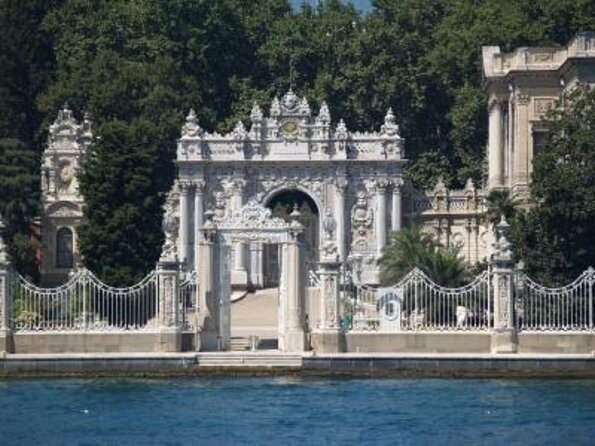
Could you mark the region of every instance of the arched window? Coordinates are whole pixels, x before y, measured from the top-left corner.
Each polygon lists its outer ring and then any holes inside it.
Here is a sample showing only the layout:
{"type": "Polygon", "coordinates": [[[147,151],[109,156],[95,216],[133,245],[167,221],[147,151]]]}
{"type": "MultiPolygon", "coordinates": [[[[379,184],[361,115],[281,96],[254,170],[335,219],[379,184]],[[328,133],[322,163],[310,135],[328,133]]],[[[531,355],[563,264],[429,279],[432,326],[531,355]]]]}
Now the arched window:
{"type": "Polygon", "coordinates": [[[58,230],[56,237],[56,268],[72,268],[74,263],[73,258],[73,233],[71,229],[64,227],[58,230]]]}

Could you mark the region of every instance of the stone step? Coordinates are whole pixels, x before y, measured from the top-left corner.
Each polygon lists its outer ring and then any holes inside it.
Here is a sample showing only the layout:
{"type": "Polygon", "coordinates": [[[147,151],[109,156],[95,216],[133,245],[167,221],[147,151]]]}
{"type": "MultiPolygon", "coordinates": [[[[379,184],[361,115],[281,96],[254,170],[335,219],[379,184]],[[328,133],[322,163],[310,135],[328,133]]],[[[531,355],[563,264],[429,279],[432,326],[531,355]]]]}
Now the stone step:
{"type": "Polygon", "coordinates": [[[270,353],[264,354],[248,352],[244,354],[237,352],[205,352],[197,354],[197,362],[199,367],[281,367],[296,368],[301,366],[302,362],[301,355],[288,355],[277,353],[270,353]]]}
{"type": "Polygon", "coordinates": [[[232,337],[230,340],[230,347],[231,351],[244,351],[249,350],[251,349],[251,345],[250,338],[246,337],[232,337]]]}

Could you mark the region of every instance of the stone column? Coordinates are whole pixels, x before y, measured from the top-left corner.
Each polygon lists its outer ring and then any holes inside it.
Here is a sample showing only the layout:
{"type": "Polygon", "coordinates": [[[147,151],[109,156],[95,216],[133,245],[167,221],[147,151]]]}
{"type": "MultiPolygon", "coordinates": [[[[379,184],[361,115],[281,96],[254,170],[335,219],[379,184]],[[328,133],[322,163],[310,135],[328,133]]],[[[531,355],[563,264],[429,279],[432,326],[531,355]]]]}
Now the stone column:
{"type": "Polygon", "coordinates": [[[180,261],[182,264],[187,266],[188,257],[189,213],[189,204],[191,188],[191,183],[186,181],[179,181],[180,199],[180,203],[179,210],[180,214],[179,235],[179,245],[180,261]]]}
{"type": "Polygon", "coordinates": [[[401,229],[402,225],[402,180],[398,179],[393,181],[392,198],[391,226],[392,231],[397,231],[401,229]]]}
{"type": "Polygon", "coordinates": [[[176,261],[160,261],[157,265],[157,283],[159,314],[159,343],[157,350],[163,352],[176,352],[181,351],[180,310],[178,298],[179,294],[179,263],[176,261]]]}
{"type": "Polygon", "coordinates": [[[513,193],[521,198],[527,197],[528,193],[529,165],[529,135],[530,131],[529,120],[529,108],[528,106],[530,99],[528,95],[517,92],[515,96],[515,139],[513,163],[514,165],[514,174],[512,186],[513,193]]]}
{"type": "Polygon", "coordinates": [[[503,153],[502,146],[502,120],[501,103],[494,101],[490,103],[489,114],[489,131],[488,154],[489,164],[488,187],[493,188],[501,187],[503,185],[502,180],[502,157],[503,153]]]}
{"type": "Polygon", "coordinates": [[[3,239],[4,233],[4,224],[0,215],[0,353],[11,352],[12,350],[12,336],[10,326],[11,298],[10,294],[9,280],[11,269],[6,246],[3,239]]]}
{"type": "Polygon", "coordinates": [[[303,316],[304,312],[304,287],[305,287],[303,270],[304,256],[303,252],[304,248],[301,238],[303,228],[297,219],[300,213],[294,211],[292,214],[291,228],[287,244],[286,257],[283,261],[287,275],[286,280],[287,290],[286,288],[285,322],[283,326],[285,330],[284,343],[284,351],[294,353],[303,352],[306,348],[303,316]]]}
{"type": "Polygon", "coordinates": [[[339,260],[343,263],[346,259],[345,232],[345,193],[347,186],[347,181],[345,177],[342,176],[337,178],[336,184],[335,211],[335,215],[337,223],[336,234],[336,242],[338,249],[339,260]]]}
{"type": "MultiPolygon", "coordinates": [[[[247,284],[248,280],[247,270],[246,266],[245,245],[244,243],[239,242],[235,244],[234,263],[234,267],[232,273],[232,286],[245,288],[247,284]]],[[[235,211],[241,209],[243,202],[243,193],[246,182],[243,178],[237,177],[232,181],[233,191],[233,207],[235,211]]]]}
{"type": "Polygon", "coordinates": [[[492,353],[516,353],[518,346],[518,340],[515,321],[514,310],[514,292],[513,288],[514,266],[511,245],[507,238],[509,226],[503,216],[501,222],[496,226],[497,236],[497,240],[495,244],[495,251],[491,260],[493,300],[494,304],[494,327],[491,342],[492,353]]]}
{"type": "Polygon", "coordinates": [[[251,261],[250,266],[250,280],[252,285],[256,287],[260,287],[264,286],[263,271],[263,249],[264,245],[260,242],[251,242],[250,245],[250,257],[251,261]]]}
{"type": "Polygon", "coordinates": [[[375,187],[376,195],[377,209],[376,228],[377,238],[378,256],[382,255],[384,249],[386,245],[387,238],[386,221],[386,212],[387,208],[386,197],[387,181],[382,179],[376,181],[375,187]]]}
{"type": "Polygon", "coordinates": [[[197,324],[196,345],[196,351],[210,351],[217,350],[219,346],[218,337],[218,320],[217,273],[217,268],[214,263],[215,259],[214,253],[215,245],[215,227],[212,221],[207,221],[200,232],[200,237],[197,250],[200,261],[198,271],[198,278],[199,282],[197,307],[199,311],[197,324]]]}
{"type": "MultiPolygon", "coordinates": [[[[200,238],[200,232],[202,228],[203,224],[204,208],[204,189],[206,184],[204,180],[198,180],[194,182],[195,189],[194,200],[194,241],[195,246],[197,245],[200,238]]],[[[196,254],[196,248],[194,250],[195,253],[194,258],[194,268],[196,271],[198,270],[199,258],[196,254]]]]}

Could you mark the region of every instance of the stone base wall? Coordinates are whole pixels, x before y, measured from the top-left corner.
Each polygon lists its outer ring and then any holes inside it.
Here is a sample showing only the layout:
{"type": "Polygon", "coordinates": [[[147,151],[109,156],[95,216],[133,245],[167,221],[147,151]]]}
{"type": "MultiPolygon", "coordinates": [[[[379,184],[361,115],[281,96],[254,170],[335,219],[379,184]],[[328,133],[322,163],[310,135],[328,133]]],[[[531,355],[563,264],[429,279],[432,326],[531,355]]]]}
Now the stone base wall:
{"type": "Polygon", "coordinates": [[[90,333],[13,333],[13,349],[12,353],[29,354],[89,353],[116,353],[139,352],[170,352],[181,351],[181,335],[177,333],[162,333],[158,332],[146,333],[90,333]]]}
{"type": "Polygon", "coordinates": [[[491,333],[346,333],[345,338],[346,353],[464,353],[489,353],[491,349],[491,333]]]}
{"type": "Polygon", "coordinates": [[[595,352],[595,333],[518,333],[518,353],[540,353],[563,354],[587,354],[595,352]]]}

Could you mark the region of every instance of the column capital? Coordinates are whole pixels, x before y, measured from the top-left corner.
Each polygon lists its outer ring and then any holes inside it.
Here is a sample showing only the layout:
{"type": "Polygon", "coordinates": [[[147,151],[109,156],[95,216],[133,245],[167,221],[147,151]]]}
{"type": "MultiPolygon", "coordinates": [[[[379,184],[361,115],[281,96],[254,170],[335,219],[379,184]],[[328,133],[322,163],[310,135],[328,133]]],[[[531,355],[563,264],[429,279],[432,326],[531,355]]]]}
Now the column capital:
{"type": "Polygon", "coordinates": [[[206,186],[206,181],[203,179],[197,179],[199,180],[194,180],[193,183],[195,189],[197,193],[203,193],[206,186]]]}
{"type": "Polygon", "coordinates": [[[180,180],[178,182],[178,186],[181,194],[187,195],[190,191],[194,186],[193,182],[189,180],[180,180]]]}
{"type": "Polygon", "coordinates": [[[403,186],[404,186],[404,182],[402,178],[396,178],[398,179],[393,179],[391,182],[393,189],[393,194],[401,194],[403,186]]]}
{"type": "Polygon", "coordinates": [[[389,181],[385,178],[381,178],[374,180],[374,190],[378,193],[385,193],[389,185],[389,181]]]}

